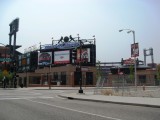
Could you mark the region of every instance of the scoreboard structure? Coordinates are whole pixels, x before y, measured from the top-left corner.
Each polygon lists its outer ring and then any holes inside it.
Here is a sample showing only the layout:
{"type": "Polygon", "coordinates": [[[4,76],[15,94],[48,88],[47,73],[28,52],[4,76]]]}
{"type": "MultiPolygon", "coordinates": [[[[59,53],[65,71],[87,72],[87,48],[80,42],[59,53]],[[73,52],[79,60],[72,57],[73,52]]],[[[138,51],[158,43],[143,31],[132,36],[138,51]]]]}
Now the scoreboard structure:
{"type": "Polygon", "coordinates": [[[40,45],[39,49],[33,50],[35,51],[30,51],[21,55],[19,55],[18,64],[18,70],[19,72],[34,71],[39,67],[40,68],[48,66],[63,66],[67,64],[77,65],[81,64],[81,66],[95,66],[96,64],[96,51],[95,38],[91,39],[82,39],[72,38],[71,34],[69,37],[62,37],[58,40],[53,40],[51,44],[40,45]]]}
{"type": "MultiPolygon", "coordinates": [[[[65,38],[61,37],[61,39],[59,40],[54,40],[52,43],[52,44],[41,45],[39,54],[43,54],[49,52],[50,52],[50,57],[52,58],[50,62],[48,62],[48,65],[51,64],[55,66],[63,65],[67,64],[71,64],[78,65],[81,61],[81,65],[84,66],[95,66],[96,60],[96,51],[95,38],[93,39],[77,39],[77,40],[71,37],[72,36],[68,37],[66,36],[65,38]]],[[[45,63],[40,65],[47,65],[47,58],[46,61],[43,62],[45,63]]],[[[38,62],[40,62],[39,60],[38,62]]]]}

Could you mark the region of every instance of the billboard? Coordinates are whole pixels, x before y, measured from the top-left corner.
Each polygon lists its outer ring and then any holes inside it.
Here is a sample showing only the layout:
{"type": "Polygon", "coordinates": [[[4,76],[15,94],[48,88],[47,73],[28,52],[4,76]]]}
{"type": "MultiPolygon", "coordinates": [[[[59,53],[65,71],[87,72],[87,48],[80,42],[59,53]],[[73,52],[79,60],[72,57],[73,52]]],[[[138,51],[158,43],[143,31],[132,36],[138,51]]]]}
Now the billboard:
{"type": "Polygon", "coordinates": [[[124,59],[123,64],[130,65],[134,65],[135,61],[136,60],[130,58],[125,60],[124,59]]]}
{"type": "Polygon", "coordinates": [[[69,49],[76,48],[80,46],[80,43],[78,42],[65,42],[61,44],[59,44],[61,43],[53,45],[51,44],[41,45],[41,49],[46,49],[44,50],[49,49],[56,49],[54,48],[63,49],[69,49]]]}
{"type": "Polygon", "coordinates": [[[19,26],[19,18],[14,19],[9,25],[10,27],[10,33],[8,34],[12,35],[16,32],[18,32],[19,26]]]}
{"type": "Polygon", "coordinates": [[[77,49],[77,62],[80,62],[80,54],[81,56],[81,62],[90,62],[90,48],[82,48],[81,51],[81,55],[80,53],[80,49],[77,49]]]}
{"type": "Polygon", "coordinates": [[[66,50],[62,51],[55,51],[54,54],[54,64],[65,64],[70,63],[70,51],[69,50],[66,50]]]}
{"type": "Polygon", "coordinates": [[[138,43],[134,43],[136,44],[131,44],[131,57],[135,57],[139,56],[139,47],[138,43]]]}
{"type": "Polygon", "coordinates": [[[52,52],[45,52],[41,53],[38,53],[38,65],[48,65],[52,64],[52,52]]]}

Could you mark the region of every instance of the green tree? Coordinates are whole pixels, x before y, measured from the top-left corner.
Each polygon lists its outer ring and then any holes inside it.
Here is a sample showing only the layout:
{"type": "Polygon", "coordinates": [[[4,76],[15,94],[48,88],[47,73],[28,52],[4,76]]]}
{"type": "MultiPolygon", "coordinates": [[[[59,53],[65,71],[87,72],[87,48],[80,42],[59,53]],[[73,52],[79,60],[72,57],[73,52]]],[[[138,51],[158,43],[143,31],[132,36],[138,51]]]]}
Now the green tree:
{"type": "Polygon", "coordinates": [[[14,73],[9,73],[7,77],[10,81],[13,77],[14,73]]]}
{"type": "Polygon", "coordinates": [[[12,80],[14,73],[11,73],[7,71],[1,71],[0,74],[0,81],[1,83],[4,76],[9,80],[9,83],[12,83],[10,81],[12,80]]]}
{"type": "Polygon", "coordinates": [[[2,72],[0,72],[0,82],[2,82],[3,76],[2,72]]]}
{"type": "Polygon", "coordinates": [[[160,84],[160,64],[158,64],[157,67],[157,79],[159,82],[159,86],[160,84]]]}
{"type": "Polygon", "coordinates": [[[130,65],[129,70],[130,72],[129,77],[131,82],[133,83],[134,75],[134,69],[133,65],[130,65]]]}
{"type": "Polygon", "coordinates": [[[100,61],[98,61],[98,65],[97,72],[97,78],[101,76],[101,72],[100,61]]]}

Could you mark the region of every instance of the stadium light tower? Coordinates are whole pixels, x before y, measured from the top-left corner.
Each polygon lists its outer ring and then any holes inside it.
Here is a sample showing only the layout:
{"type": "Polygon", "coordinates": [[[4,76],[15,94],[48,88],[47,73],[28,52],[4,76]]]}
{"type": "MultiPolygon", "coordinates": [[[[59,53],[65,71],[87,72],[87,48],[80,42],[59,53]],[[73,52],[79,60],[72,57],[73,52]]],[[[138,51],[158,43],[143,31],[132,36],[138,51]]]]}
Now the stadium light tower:
{"type": "Polygon", "coordinates": [[[134,53],[133,51],[134,61],[134,66],[135,74],[134,72],[135,82],[135,86],[137,90],[137,78],[136,74],[137,76],[136,65],[136,53],[135,40],[135,31],[130,29],[120,29],[122,30],[118,30],[120,31],[118,32],[127,31],[127,33],[132,33],[133,34],[133,38],[134,50],[133,49],[134,53]]]}

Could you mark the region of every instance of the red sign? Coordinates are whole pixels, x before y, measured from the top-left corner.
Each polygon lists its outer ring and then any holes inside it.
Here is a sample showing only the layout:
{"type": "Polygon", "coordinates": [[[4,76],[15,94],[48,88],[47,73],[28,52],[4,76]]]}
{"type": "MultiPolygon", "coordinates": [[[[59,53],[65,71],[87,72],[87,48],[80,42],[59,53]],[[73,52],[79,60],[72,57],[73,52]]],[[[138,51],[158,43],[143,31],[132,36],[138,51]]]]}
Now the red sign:
{"type": "Polygon", "coordinates": [[[81,62],[79,61],[84,62],[90,62],[90,48],[85,48],[81,49],[81,55],[80,53],[80,49],[77,49],[77,62],[81,62]],[[80,59],[81,56],[81,61],[80,59]]]}
{"type": "Polygon", "coordinates": [[[129,59],[124,60],[124,64],[129,65],[135,64],[134,63],[134,59],[129,58],[129,59]]]}
{"type": "Polygon", "coordinates": [[[134,43],[136,44],[131,44],[131,57],[135,57],[139,56],[139,47],[138,43],[134,43]]]}

